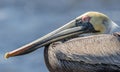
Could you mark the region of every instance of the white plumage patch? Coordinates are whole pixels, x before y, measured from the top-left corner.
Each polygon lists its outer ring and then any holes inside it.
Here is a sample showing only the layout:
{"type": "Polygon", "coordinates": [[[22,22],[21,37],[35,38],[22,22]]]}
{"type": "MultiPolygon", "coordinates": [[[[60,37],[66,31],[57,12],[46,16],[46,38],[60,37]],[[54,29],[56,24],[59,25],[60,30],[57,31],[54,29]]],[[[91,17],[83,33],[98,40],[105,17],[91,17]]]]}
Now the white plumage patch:
{"type": "Polygon", "coordinates": [[[115,22],[111,21],[111,28],[110,33],[119,32],[120,30],[120,26],[118,26],[115,22]]]}

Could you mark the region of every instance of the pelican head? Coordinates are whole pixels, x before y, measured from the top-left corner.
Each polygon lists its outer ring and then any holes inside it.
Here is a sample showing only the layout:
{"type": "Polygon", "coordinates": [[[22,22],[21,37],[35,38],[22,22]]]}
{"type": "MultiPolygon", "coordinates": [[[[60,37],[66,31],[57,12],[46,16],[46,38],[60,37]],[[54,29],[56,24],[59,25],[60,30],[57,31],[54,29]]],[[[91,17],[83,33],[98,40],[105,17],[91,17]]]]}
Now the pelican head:
{"type": "Polygon", "coordinates": [[[83,22],[87,22],[86,21],[90,23],[93,27],[95,30],[96,31],[98,32],[92,34],[94,34],[108,33],[112,33],[114,29],[120,27],[112,21],[108,16],[102,13],[98,12],[87,12],[82,15],[76,18],[77,21],[78,19],[78,21],[82,19],[83,22]]]}
{"type": "Polygon", "coordinates": [[[34,41],[19,48],[10,52],[8,52],[5,54],[5,58],[9,58],[10,57],[22,55],[27,54],[37,49],[50,44],[50,43],[61,40],[65,40],[66,38],[70,38],[76,36],[78,36],[84,34],[96,34],[109,33],[114,30],[113,29],[114,27],[115,29],[117,25],[108,17],[104,14],[97,12],[87,12],[83,14],[73,20],[61,27],[46,35],[34,41]]]}

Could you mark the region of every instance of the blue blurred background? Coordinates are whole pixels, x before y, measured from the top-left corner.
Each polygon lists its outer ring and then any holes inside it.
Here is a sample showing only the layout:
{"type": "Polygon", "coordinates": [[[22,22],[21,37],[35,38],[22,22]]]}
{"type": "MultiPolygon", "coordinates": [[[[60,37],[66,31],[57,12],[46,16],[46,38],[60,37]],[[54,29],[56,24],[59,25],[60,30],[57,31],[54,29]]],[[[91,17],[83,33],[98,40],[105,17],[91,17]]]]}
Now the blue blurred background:
{"type": "Polygon", "coordinates": [[[50,32],[66,23],[70,21],[76,17],[87,11],[98,11],[106,14],[114,21],[118,24],[120,24],[120,0],[0,0],[0,72],[48,72],[48,71],[45,65],[44,60],[43,52],[44,48],[39,49],[36,51],[27,55],[8,59],[9,60],[5,60],[3,56],[4,56],[4,53],[15,49],[38,38],[50,32]]]}

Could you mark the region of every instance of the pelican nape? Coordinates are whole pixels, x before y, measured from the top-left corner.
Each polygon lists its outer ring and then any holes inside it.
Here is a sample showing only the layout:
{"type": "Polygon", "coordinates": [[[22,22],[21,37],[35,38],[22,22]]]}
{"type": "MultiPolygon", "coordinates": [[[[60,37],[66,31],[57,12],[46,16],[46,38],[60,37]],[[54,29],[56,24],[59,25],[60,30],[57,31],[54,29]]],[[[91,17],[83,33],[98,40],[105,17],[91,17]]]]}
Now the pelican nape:
{"type": "MultiPolygon", "coordinates": [[[[19,48],[10,52],[8,52],[5,54],[5,58],[14,57],[14,56],[18,56],[22,55],[27,54],[34,51],[35,50],[44,46],[47,46],[52,43],[57,41],[61,41],[65,43],[70,42],[67,40],[69,40],[73,38],[80,37],[80,39],[84,40],[88,37],[89,38],[88,34],[89,35],[90,35],[94,37],[95,36],[99,34],[110,34],[116,32],[118,32],[120,29],[120,27],[110,19],[110,18],[103,14],[98,12],[94,12],[90,11],[92,12],[87,12],[81,15],[68,23],[61,27],[46,35],[34,41],[19,48]],[[83,36],[85,37],[82,37],[83,36]]],[[[46,58],[45,59],[46,62],[50,55],[45,54],[49,52],[51,53],[49,49],[49,47],[45,47],[45,52],[44,54],[46,58]]],[[[72,49],[74,49],[74,47],[72,47],[68,49],[66,47],[66,50],[70,50],[69,53],[68,54],[66,53],[64,54],[65,56],[63,57],[67,57],[67,55],[69,55],[70,52],[71,56],[73,54],[72,49]]],[[[72,62],[73,61],[77,58],[71,57],[73,58],[67,61],[70,61],[74,64],[75,63],[77,62],[72,62]]],[[[67,69],[69,69],[68,71],[70,72],[70,69],[71,71],[72,72],[77,72],[72,70],[71,69],[73,68],[71,68],[72,66],[67,69]]],[[[60,72],[61,68],[59,70],[59,66],[55,72],[60,72]]],[[[79,69],[80,71],[83,69],[89,69],[84,66],[83,67],[82,69],[79,69]]],[[[51,71],[51,67],[48,67],[50,71],[54,72],[52,69],[51,71]]],[[[76,49],[75,52],[77,51],[79,52],[80,49],[76,49]]],[[[80,57],[83,55],[79,54],[78,55],[78,57],[80,57]]],[[[79,61],[82,59],[78,58],[77,61],[79,61]]],[[[87,47],[87,45],[83,47],[83,48],[87,47]]],[[[100,36],[101,38],[105,36],[100,36]]],[[[93,47],[94,49],[98,47],[93,47]]],[[[55,60],[58,58],[56,57],[54,58],[57,58],[53,60],[55,60]]],[[[77,66],[76,65],[76,69],[78,69],[77,66]]],[[[78,46],[78,48],[82,48],[80,47],[78,46]]],[[[106,47],[108,46],[104,47],[104,48],[108,48],[106,47]]],[[[62,50],[58,50],[62,52],[62,50]]],[[[65,58],[64,58],[62,59],[67,59],[65,58]]],[[[90,46],[89,44],[88,46],[90,46]]],[[[95,46],[97,46],[96,44],[95,46]]],[[[53,50],[52,52],[54,52],[53,50]]],[[[59,56],[58,54],[57,56],[59,56]]],[[[64,72],[63,70],[62,72],[64,72]]],[[[93,72],[92,70],[91,72],[93,72]]],[[[102,40],[101,41],[102,43],[102,40]]]]}

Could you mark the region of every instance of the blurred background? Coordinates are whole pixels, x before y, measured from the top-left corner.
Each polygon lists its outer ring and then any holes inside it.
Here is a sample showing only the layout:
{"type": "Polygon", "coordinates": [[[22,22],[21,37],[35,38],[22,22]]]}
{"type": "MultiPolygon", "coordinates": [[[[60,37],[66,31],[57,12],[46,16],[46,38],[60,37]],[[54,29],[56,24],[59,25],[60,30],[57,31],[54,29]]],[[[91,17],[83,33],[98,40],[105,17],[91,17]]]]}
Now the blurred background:
{"type": "Polygon", "coordinates": [[[36,51],[27,55],[16,57],[11,58],[7,60],[4,59],[4,53],[15,49],[38,38],[52,31],[68,22],[87,11],[98,11],[106,14],[114,21],[118,24],[120,24],[120,0],[0,0],[0,71],[3,72],[49,72],[46,67],[44,62],[44,58],[43,53],[44,48],[39,49],[36,51]]]}

